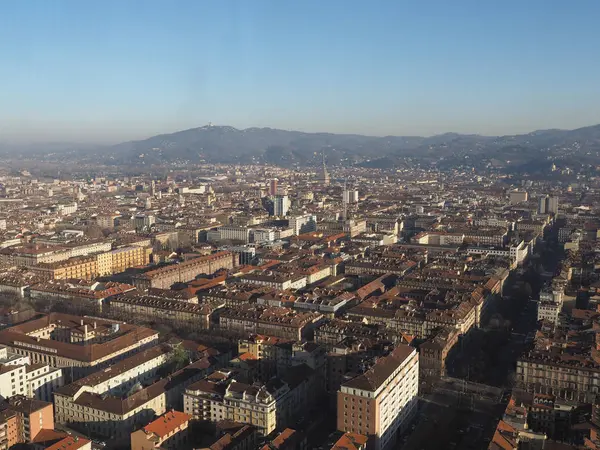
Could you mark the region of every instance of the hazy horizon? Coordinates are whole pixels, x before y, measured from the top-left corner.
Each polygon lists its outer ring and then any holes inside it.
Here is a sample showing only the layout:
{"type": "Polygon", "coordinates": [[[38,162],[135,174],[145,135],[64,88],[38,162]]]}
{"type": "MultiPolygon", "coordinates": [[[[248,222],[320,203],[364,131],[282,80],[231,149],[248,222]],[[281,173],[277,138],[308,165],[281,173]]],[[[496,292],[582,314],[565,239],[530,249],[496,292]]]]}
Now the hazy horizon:
{"type": "MultiPolygon", "coordinates": [[[[440,133],[430,134],[377,134],[342,132],[333,132],[326,130],[306,130],[287,128],[279,128],[267,126],[260,126],[238,127],[228,124],[214,124],[213,122],[212,126],[217,127],[231,126],[239,130],[243,130],[251,128],[278,129],[285,131],[295,132],[302,132],[312,134],[322,133],[341,134],[350,134],[377,137],[393,136],[400,137],[430,137],[453,133],[464,135],[476,135],[486,137],[498,137],[516,135],[523,135],[538,131],[556,130],[567,131],[596,126],[600,124],[589,124],[573,128],[561,128],[557,127],[547,128],[541,128],[533,130],[526,130],[522,132],[503,134],[461,133],[449,130],[440,133]]],[[[0,144],[17,145],[34,145],[38,144],[57,145],[62,144],[66,145],[101,146],[108,146],[115,145],[131,141],[141,141],[155,136],[172,134],[183,131],[205,127],[207,124],[187,128],[169,131],[159,132],[128,139],[113,141],[102,141],[66,140],[32,140],[28,141],[19,139],[6,139],[0,138],[0,144]]]]}
{"type": "Polygon", "coordinates": [[[167,4],[160,1],[119,1],[93,2],[28,0],[0,3],[0,130],[0,141],[29,143],[50,141],[111,144],[202,126],[210,122],[239,128],[264,127],[311,132],[347,133],[380,136],[429,136],[451,132],[497,136],[528,133],[540,129],[573,129],[600,123],[600,59],[596,58],[598,35],[595,19],[600,15],[600,2],[588,0],[550,4],[541,0],[524,3],[514,0],[493,4],[471,0],[454,4],[439,0],[426,5],[384,0],[374,5],[357,1],[283,3],[269,0],[206,3],[183,0],[167,4]]]}

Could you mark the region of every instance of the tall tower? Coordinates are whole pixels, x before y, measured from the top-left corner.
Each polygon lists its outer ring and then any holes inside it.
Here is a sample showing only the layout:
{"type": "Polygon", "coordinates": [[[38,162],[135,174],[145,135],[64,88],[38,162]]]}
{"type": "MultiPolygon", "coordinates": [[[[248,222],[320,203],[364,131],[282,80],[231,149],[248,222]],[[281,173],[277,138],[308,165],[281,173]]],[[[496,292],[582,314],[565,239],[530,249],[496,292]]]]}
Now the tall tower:
{"type": "Polygon", "coordinates": [[[269,190],[269,194],[270,196],[274,196],[277,195],[278,191],[277,192],[278,186],[278,180],[279,179],[275,178],[270,181],[269,190]]]}
{"type": "Polygon", "coordinates": [[[322,154],[322,171],[320,179],[321,183],[325,186],[329,186],[330,181],[330,177],[326,167],[325,158],[325,152],[323,149],[322,154]]]}
{"type": "Polygon", "coordinates": [[[155,197],[156,193],[156,185],[154,180],[152,180],[151,183],[151,196],[154,197],[155,197]]]}
{"type": "Polygon", "coordinates": [[[287,195],[277,195],[274,200],[273,207],[273,215],[281,217],[288,215],[289,205],[289,199],[287,195]]]}
{"type": "Polygon", "coordinates": [[[348,197],[347,184],[347,179],[345,179],[344,183],[343,194],[342,192],[343,202],[343,220],[346,221],[348,217],[347,216],[348,197]]]}

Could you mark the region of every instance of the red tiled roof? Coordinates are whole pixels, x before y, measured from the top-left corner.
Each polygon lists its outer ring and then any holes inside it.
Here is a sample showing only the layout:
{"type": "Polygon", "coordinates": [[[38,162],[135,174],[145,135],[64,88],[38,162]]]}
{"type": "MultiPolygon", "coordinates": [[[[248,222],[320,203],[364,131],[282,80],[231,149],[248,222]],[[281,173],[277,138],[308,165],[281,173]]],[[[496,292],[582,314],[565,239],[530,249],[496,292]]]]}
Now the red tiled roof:
{"type": "Polygon", "coordinates": [[[171,433],[176,429],[190,420],[191,416],[185,413],[173,410],[166,413],[143,428],[146,433],[151,433],[155,434],[161,438],[171,433]]]}
{"type": "Polygon", "coordinates": [[[68,436],[55,444],[47,448],[46,450],[76,450],[81,448],[92,442],[86,439],[80,438],[73,436],[68,436]]]}
{"type": "Polygon", "coordinates": [[[330,450],[357,450],[361,447],[367,445],[368,437],[360,434],[347,432],[343,435],[340,438],[334,445],[330,450]]]}

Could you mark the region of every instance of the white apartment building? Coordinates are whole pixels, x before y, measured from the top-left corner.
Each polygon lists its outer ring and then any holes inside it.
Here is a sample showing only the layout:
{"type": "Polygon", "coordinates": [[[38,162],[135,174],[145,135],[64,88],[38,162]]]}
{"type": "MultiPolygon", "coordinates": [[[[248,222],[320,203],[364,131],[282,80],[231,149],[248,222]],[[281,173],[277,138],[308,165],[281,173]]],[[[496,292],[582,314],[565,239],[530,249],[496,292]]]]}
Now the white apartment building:
{"type": "Polygon", "coordinates": [[[343,193],[344,198],[343,199],[347,204],[356,203],[358,203],[359,199],[359,194],[358,190],[354,189],[350,189],[348,190],[344,190],[343,193]]]}
{"type": "Polygon", "coordinates": [[[275,216],[282,217],[287,215],[289,208],[289,199],[287,195],[277,195],[274,200],[273,207],[273,215],[275,216]]]}
{"type": "Polygon", "coordinates": [[[70,246],[70,257],[85,256],[95,253],[104,252],[109,252],[112,248],[112,243],[107,241],[97,241],[76,245],[70,246]]]}
{"type": "Polygon", "coordinates": [[[166,377],[160,377],[158,371],[167,364],[172,350],[167,346],[155,346],[93,374],[79,380],[56,391],[55,396],[55,409],[56,421],[76,427],[83,423],[85,430],[109,437],[126,437],[140,424],[146,423],[155,416],[163,414],[171,407],[180,400],[187,386],[201,379],[211,368],[207,361],[198,361],[166,377]]]}
{"type": "Polygon", "coordinates": [[[245,226],[228,225],[228,226],[219,227],[218,230],[220,233],[219,240],[229,240],[231,241],[242,242],[246,244],[250,242],[250,237],[251,229],[245,226]]]}
{"type": "Polygon", "coordinates": [[[60,204],[56,206],[56,211],[57,211],[59,215],[69,215],[73,214],[77,211],[78,207],[77,203],[75,202],[71,202],[73,203],[65,204],[60,204]]]}
{"type": "Polygon", "coordinates": [[[306,233],[316,231],[317,227],[316,225],[317,219],[316,215],[310,214],[304,214],[306,215],[295,216],[289,217],[289,226],[293,231],[293,235],[297,235],[306,233]]]}
{"type": "Polygon", "coordinates": [[[60,387],[64,384],[62,370],[58,368],[53,368],[46,364],[30,364],[30,360],[28,356],[23,356],[11,351],[5,346],[0,346],[0,396],[7,398],[16,395],[23,395],[45,401],[52,401],[52,392],[60,387]]]}
{"type": "Polygon", "coordinates": [[[538,304],[537,320],[546,320],[554,324],[556,324],[558,320],[558,316],[561,310],[561,305],[553,302],[541,301],[538,304]]]}
{"type": "Polygon", "coordinates": [[[267,228],[252,228],[253,240],[254,243],[273,242],[275,239],[275,230],[267,228]]]}

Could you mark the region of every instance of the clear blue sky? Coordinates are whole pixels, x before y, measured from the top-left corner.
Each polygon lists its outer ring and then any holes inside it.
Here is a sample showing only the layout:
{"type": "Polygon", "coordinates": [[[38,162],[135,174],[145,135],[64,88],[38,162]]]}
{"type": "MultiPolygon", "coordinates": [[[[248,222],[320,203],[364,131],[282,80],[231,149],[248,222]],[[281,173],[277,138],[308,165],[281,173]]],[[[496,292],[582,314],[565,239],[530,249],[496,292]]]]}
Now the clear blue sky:
{"type": "Polygon", "coordinates": [[[1,0],[0,5],[0,140],[118,141],[203,125],[210,121],[240,127],[263,126],[314,131],[426,135],[452,131],[488,134],[525,132],[542,128],[573,128],[600,122],[600,0],[409,0],[271,0],[112,1],[108,0],[1,0]]]}

